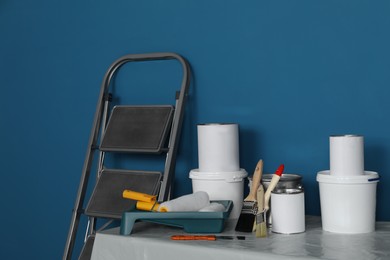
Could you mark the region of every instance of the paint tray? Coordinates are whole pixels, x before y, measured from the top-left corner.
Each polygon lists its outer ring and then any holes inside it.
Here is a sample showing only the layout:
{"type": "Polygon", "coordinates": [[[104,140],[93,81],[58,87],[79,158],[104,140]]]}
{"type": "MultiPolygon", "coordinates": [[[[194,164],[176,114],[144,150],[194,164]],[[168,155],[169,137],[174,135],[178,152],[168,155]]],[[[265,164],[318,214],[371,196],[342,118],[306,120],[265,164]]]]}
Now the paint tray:
{"type": "Polygon", "coordinates": [[[225,220],[228,218],[233,207],[232,201],[228,200],[220,200],[218,201],[213,201],[221,204],[225,206],[225,211],[221,212],[151,212],[135,210],[123,213],[121,222],[120,233],[122,235],[130,235],[132,231],[135,222],[140,221],[151,222],[171,226],[183,228],[186,233],[219,233],[223,231],[225,224],[225,220]]]}

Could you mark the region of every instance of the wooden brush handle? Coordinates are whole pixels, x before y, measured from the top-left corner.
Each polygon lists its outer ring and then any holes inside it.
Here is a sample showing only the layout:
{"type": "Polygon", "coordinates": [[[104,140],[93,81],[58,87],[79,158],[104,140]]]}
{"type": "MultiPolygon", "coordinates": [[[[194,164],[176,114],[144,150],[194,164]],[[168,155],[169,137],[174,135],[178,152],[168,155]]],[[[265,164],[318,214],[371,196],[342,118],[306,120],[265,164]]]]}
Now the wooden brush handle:
{"type": "Polygon", "coordinates": [[[263,185],[259,185],[258,189],[257,190],[257,201],[258,209],[259,211],[263,211],[264,207],[264,189],[263,185]]]}
{"type": "Polygon", "coordinates": [[[284,170],[284,164],[281,164],[278,168],[273,176],[269,185],[265,193],[264,198],[264,206],[265,210],[268,210],[269,208],[269,202],[271,194],[271,193],[274,189],[278,183],[284,170]]]}
{"type": "Polygon", "coordinates": [[[264,161],[260,160],[259,161],[257,164],[254,174],[253,173],[252,183],[249,195],[243,200],[245,201],[256,201],[256,196],[257,190],[260,184],[261,179],[263,170],[263,162],[264,161]]]}
{"type": "Polygon", "coordinates": [[[271,192],[273,191],[281,177],[275,174],[274,174],[268,187],[264,195],[264,208],[265,210],[269,210],[269,201],[271,196],[271,192]]]}

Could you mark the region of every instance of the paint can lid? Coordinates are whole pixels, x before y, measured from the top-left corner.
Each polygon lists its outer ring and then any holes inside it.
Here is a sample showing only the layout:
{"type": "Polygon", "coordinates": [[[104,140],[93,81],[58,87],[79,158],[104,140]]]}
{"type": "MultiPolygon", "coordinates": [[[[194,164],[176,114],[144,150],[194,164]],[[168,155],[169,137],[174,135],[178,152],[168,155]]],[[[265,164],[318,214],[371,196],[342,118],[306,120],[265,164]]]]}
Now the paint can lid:
{"type": "Polygon", "coordinates": [[[302,193],[304,192],[303,188],[290,188],[286,189],[276,189],[272,191],[273,194],[290,195],[302,193]]]}
{"type": "MultiPolygon", "coordinates": [[[[280,179],[279,182],[301,182],[302,178],[302,176],[297,174],[291,174],[285,173],[283,174],[282,174],[280,179]]],[[[274,174],[263,174],[262,179],[263,182],[271,181],[274,174]]]]}

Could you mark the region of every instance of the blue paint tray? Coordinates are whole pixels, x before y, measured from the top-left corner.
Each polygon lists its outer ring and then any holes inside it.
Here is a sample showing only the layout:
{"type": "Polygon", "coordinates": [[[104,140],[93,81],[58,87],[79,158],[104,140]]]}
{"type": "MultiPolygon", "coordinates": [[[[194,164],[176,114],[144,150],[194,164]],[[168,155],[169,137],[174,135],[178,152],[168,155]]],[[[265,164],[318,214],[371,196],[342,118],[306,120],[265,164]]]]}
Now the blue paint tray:
{"type": "Polygon", "coordinates": [[[120,233],[122,235],[130,235],[134,226],[135,222],[140,221],[150,222],[183,228],[186,233],[219,233],[223,231],[225,224],[225,220],[228,218],[233,207],[233,202],[229,200],[221,200],[219,201],[213,201],[221,204],[225,206],[225,211],[221,212],[151,212],[135,210],[123,213],[121,222],[120,233]]]}

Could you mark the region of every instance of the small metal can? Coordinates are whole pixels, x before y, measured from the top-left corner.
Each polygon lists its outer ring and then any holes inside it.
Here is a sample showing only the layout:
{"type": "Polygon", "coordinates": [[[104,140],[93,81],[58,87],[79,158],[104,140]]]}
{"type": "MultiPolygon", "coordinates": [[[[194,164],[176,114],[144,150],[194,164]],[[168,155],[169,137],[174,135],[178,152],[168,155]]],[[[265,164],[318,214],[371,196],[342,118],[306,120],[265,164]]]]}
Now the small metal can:
{"type": "Polygon", "coordinates": [[[305,212],[304,193],[304,189],[275,189],[271,194],[272,218],[272,232],[286,234],[292,234],[301,233],[305,231],[305,212]]]}
{"type": "MultiPolygon", "coordinates": [[[[275,190],[279,190],[296,189],[300,190],[303,189],[302,182],[302,176],[297,174],[290,174],[284,173],[281,177],[278,183],[275,188],[275,190]]],[[[267,189],[269,185],[274,174],[263,174],[262,179],[262,183],[264,187],[265,191],[267,189]]],[[[267,213],[267,224],[268,226],[272,226],[272,201],[269,209],[267,213]]]]}

